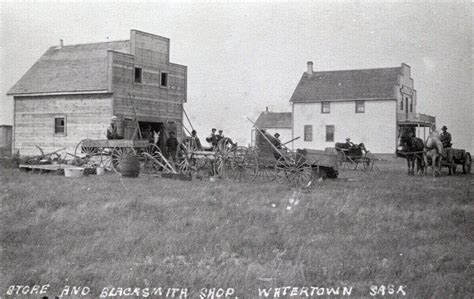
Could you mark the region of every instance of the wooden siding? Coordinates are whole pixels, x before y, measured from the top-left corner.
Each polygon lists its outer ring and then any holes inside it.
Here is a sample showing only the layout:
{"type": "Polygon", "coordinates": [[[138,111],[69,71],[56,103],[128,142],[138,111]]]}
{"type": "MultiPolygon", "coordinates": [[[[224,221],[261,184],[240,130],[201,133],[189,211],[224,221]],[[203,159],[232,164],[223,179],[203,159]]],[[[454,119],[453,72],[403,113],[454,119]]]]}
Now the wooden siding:
{"type": "Polygon", "coordinates": [[[173,123],[177,125],[177,132],[178,138],[182,138],[182,130],[183,104],[186,100],[186,82],[187,70],[185,66],[169,63],[169,39],[132,30],[131,41],[131,54],[110,51],[109,56],[111,83],[111,89],[113,93],[113,113],[119,117],[126,118],[131,118],[135,115],[131,104],[132,100],[139,120],[154,122],[173,123]],[[142,69],[142,83],[135,83],[134,70],[136,66],[142,69]],[[160,75],[163,71],[168,74],[168,87],[160,86],[160,75]]]}
{"type": "Polygon", "coordinates": [[[79,141],[86,138],[97,139],[102,139],[106,138],[106,130],[109,124],[112,113],[112,98],[110,94],[98,94],[96,95],[80,95],[58,96],[30,97],[15,97],[15,113],[14,146],[15,150],[19,150],[22,155],[38,154],[39,152],[35,145],[39,146],[46,151],[53,151],[65,147],[72,153],[75,147],[79,141]],[[54,119],[57,117],[65,117],[65,135],[54,134],[54,119]]]}

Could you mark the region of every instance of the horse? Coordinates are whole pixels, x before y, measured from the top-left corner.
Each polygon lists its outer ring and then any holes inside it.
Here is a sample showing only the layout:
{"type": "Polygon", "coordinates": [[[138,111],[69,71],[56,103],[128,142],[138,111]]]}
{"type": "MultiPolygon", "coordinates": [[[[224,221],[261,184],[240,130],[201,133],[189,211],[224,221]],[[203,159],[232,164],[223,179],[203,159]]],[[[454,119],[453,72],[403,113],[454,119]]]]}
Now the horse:
{"type": "Polygon", "coordinates": [[[435,132],[430,134],[425,142],[424,153],[424,161],[427,168],[429,166],[428,161],[431,160],[432,174],[434,177],[438,173],[439,175],[441,168],[441,158],[445,155],[443,146],[438,134],[435,132]]]}
{"type": "Polygon", "coordinates": [[[424,174],[424,160],[423,156],[424,146],[423,140],[414,136],[411,134],[405,134],[401,136],[400,142],[400,146],[402,146],[402,150],[403,156],[407,159],[408,171],[408,175],[415,175],[415,162],[416,160],[417,172],[418,173],[424,174]]]}

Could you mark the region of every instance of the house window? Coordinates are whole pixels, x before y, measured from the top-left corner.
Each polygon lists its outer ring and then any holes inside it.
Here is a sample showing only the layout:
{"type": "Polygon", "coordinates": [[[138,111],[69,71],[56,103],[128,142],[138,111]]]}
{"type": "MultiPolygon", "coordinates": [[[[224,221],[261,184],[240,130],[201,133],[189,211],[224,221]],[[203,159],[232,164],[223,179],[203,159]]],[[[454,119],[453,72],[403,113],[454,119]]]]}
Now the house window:
{"type": "Polygon", "coordinates": [[[330,113],[330,102],[322,102],[321,105],[321,113],[330,113]]]}
{"type": "Polygon", "coordinates": [[[142,68],[136,67],[135,66],[134,73],[134,82],[137,83],[142,83],[142,68]]]}
{"type": "Polygon", "coordinates": [[[304,128],[304,141],[312,141],[312,125],[305,125],[304,128]]]}
{"type": "Polygon", "coordinates": [[[402,112],[404,108],[403,107],[403,97],[400,104],[400,109],[402,112]]]}
{"type": "Polygon", "coordinates": [[[65,117],[58,117],[54,119],[54,133],[58,135],[65,135],[66,133],[65,117]]]}
{"type": "Polygon", "coordinates": [[[365,102],[363,101],[356,101],[356,113],[365,113],[365,102]]]}
{"type": "Polygon", "coordinates": [[[160,78],[160,85],[163,87],[167,87],[168,85],[168,73],[166,73],[162,72],[160,78]]]}
{"type": "Polygon", "coordinates": [[[413,100],[414,99],[410,98],[410,112],[413,112],[413,100]]]}
{"type": "Polygon", "coordinates": [[[334,139],[335,129],[334,125],[327,125],[326,128],[326,142],[334,142],[334,139]]]}

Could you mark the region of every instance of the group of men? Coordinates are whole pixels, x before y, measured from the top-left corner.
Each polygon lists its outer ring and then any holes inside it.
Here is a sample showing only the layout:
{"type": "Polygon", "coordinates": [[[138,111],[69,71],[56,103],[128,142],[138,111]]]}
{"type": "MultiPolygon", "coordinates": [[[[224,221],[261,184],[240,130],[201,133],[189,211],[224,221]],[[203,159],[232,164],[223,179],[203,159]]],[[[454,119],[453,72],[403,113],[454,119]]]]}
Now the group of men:
{"type": "Polygon", "coordinates": [[[217,131],[214,127],[213,129],[212,127],[210,135],[206,138],[206,140],[212,147],[213,148],[217,147],[218,144],[220,140],[224,138],[223,131],[224,130],[219,130],[217,135],[216,132],[217,131]]]}

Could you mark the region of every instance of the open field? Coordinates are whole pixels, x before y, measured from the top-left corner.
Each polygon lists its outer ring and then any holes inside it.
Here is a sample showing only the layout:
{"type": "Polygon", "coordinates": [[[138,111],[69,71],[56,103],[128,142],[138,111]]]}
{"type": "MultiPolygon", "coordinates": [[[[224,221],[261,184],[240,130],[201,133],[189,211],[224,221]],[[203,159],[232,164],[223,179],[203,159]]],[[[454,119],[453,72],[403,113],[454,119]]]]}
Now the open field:
{"type": "Polygon", "coordinates": [[[258,298],[258,288],[300,286],[298,295],[289,298],[304,298],[301,287],[353,287],[351,299],[370,297],[370,285],[405,285],[406,298],[470,298],[474,293],[474,220],[473,175],[442,176],[437,178],[406,176],[405,161],[397,160],[373,172],[345,171],[341,174],[342,179],[319,182],[308,191],[294,191],[281,184],[246,184],[220,180],[214,183],[194,180],[189,182],[150,177],[127,179],[112,174],[73,179],[55,175],[20,172],[16,169],[0,169],[1,225],[1,274],[0,289],[3,297],[10,285],[50,284],[48,296],[57,295],[64,286],[87,286],[92,289],[86,297],[98,297],[104,287],[162,288],[189,288],[191,298],[198,298],[200,288],[234,288],[239,298],[258,298]]]}

